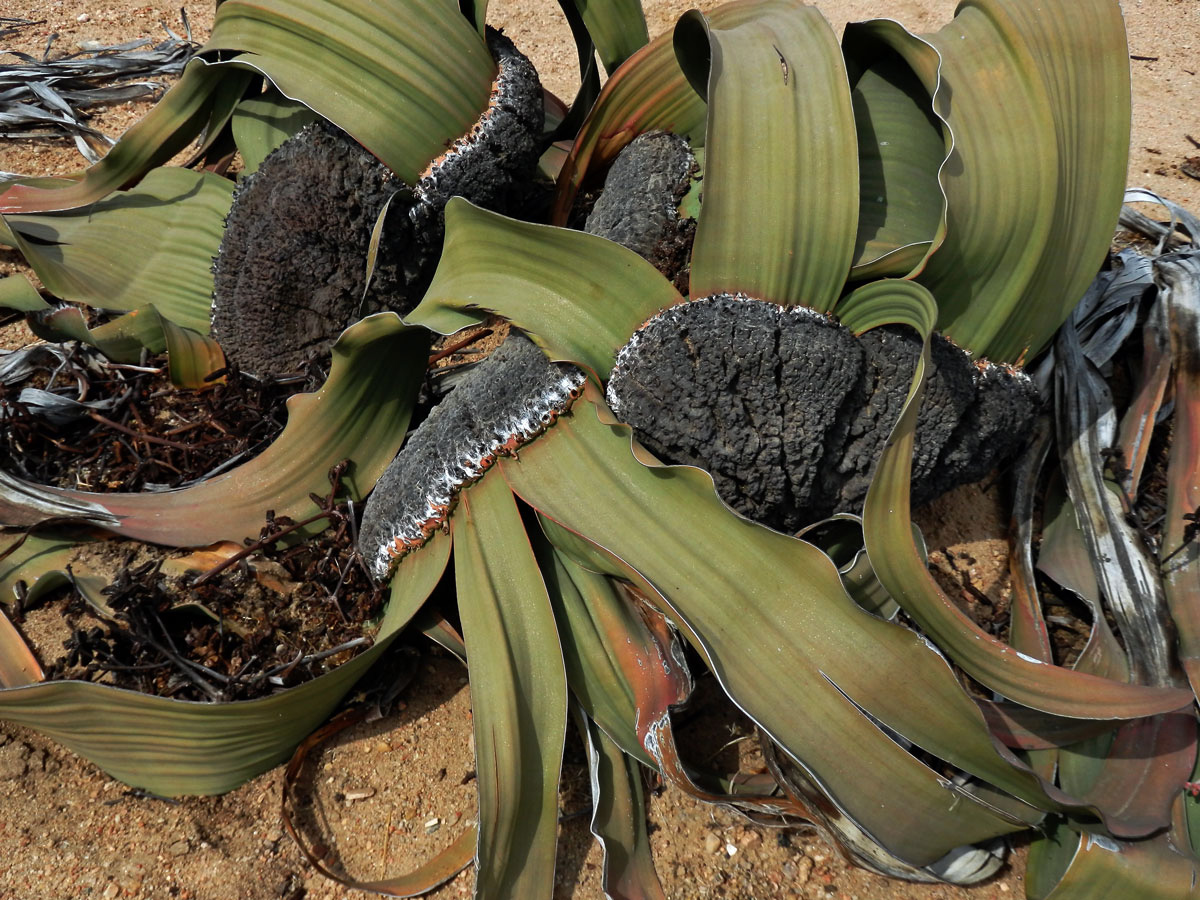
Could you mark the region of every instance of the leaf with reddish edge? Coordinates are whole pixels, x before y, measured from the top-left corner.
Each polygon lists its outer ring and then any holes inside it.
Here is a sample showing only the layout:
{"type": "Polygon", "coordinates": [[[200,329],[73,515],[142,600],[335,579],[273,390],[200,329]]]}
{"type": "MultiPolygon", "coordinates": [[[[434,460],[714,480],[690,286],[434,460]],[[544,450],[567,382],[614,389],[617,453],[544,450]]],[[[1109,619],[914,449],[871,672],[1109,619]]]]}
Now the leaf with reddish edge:
{"type": "Polygon", "coordinates": [[[1169,835],[1165,834],[1140,842],[1125,842],[1098,835],[1080,834],[1060,824],[1047,834],[1034,840],[1029,853],[1026,876],[1026,897],[1030,900],[1177,900],[1195,896],[1195,886],[1200,873],[1195,859],[1180,853],[1169,835]]]}
{"type": "Polygon", "coordinates": [[[44,681],[45,676],[37,659],[32,650],[0,606],[0,688],[11,688],[44,681]]]}
{"type": "Polygon", "coordinates": [[[1200,692],[1200,541],[1185,541],[1185,535],[1195,535],[1195,522],[1184,517],[1200,513],[1200,252],[1182,252],[1158,258],[1154,263],[1157,275],[1167,299],[1172,349],[1175,363],[1175,410],[1167,476],[1167,508],[1160,554],[1160,564],[1167,601],[1179,635],[1180,656],[1194,691],[1200,692]]]}
{"type": "Polygon", "coordinates": [[[1146,718],[1124,723],[1112,736],[1102,736],[1061,751],[1059,757],[1060,782],[1063,789],[1085,800],[1115,811],[1141,833],[1148,834],[1169,825],[1172,805],[1183,783],[1187,781],[1196,761],[1197,739],[1196,716],[1190,711],[1146,718]]]}
{"type": "Polygon", "coordinates": [[[906,404],[881,457],[865,503],[863,518],[868,554],[881,582],[932,641],[974,678],[999,694],[1035,709],[1071,718],[1122,719],[1172,711],[1191,704],[1190,692],[1120,683],[1051,665],[1022,654],[981,629],[946,596],[922,562],[907,525],[911,515],[909,494],[913,437],[927,364],[929,331],[924,332],[925,345],[906,404]]]}
{"type": "Polygon", "coordinates": [[[77,492],[73,495],[56,489],[25,482],[0,470],[0,523],[3,527],[28,528],[35,526],[67,523],[92,525],[112,529],[120,526],[120,517],[95,500],[101,496],[77,492]]]}
{"type": "Polygon", "coordinates": [[[853,260],[859,206],[857,137],[845,64],[833,30],[818,9],[793,0],[760,0],[752,5],[754,15],[734,25],[722,25],[693,10],[682,17],[675,28],[676,53],[690,79],[704,86],[708,102],[703,199],[691,260],[690,295],[694,298],[737,291],[786,306],[801,305],[828,312],[838,299],[853,260]]]}
{"type": "MultiPolygon", "coordinates": [[[[689,83],[676,58],[672,33],[668,31],[660,35],[635,53],[610,76],[582,127],[559,174],[551,223],[565,226],[579,190],[598,179],[624,147],[642,133],[659,130],[682,135],[698,146],[703,144],[707,112],[705,102],[689,83]]],[[[728,3],[707,14],[713,26],[732,27],[755,16],[757,3],[728,3]]]]}
{"type": "Polygon", "coordinates": [[[406,433],[418,385],[426,366],[428,338],[423,329],[408,328],[394,314],[381,312],[349,327],[334,346],[330,376],[320,391],[290,398],[288,425],[272,445],[252,461],[187,489],[141,494],[98,494],[34,485],[6,476],[0,479],[0,514],[6,524],[24,524],[72,514],[128,538],[179,547],[208,545],[224,539],[238,540],[259,532],[267,510],[299,520],[317,511],[308,494],[329,492],[328,470],[347,457],[354,463],[342,481],[356,500],[366,495],[394,456],[406,433]]]}
{"type": "MultiPolygon", "coordinates": [[[[673,660],[653,637],[616,580],[584,569],[565,555],[535,539],[539,562],[555,611],[570,686],[581,707],[622,750],[650,767],[656,763],[642,747],[635,723],[647,717],[665,714],[671,704],[683,704],[691,692],[691,681],[685,666],[678,660],[673,660]]],[[[542,528],[561,531],[555,524],[543,518],[542,528]]]]}
{"type": "Polygon", "coordinates": [[[196,58],[188,63],[180,80],[148,114],[131,127],[105,157],[68,185],[47,187],[17,183],[0,192],[0,214],[45,212],[78,208],[92,203],[121,188],[136,182],[147,171],[166,162],[189,145],[203,130],[211,137],[216,135],[232,113],[236,102],[257,74],[247,71],[217,69],[196,58]]]}
{"type": "Polygon", "coordinates": [[[604,851],[604,893],[614,900],[667,900],[655,869],[649,842],[640,764],[622,752],[621,748],[593,722],[586,720],[583,729],[587,746],[593,803],[591,830],[604,851]]]}
{"type": "Polygon", "coordinates": [[[621,245],[587,233],[519,222],[474,206],[462,198],[453,198],[446,206],[446,239],[436,274],[421,303],[405,320],[447,334],[481,321],[494,311],[518,326],[553,359],[573,361],[606,379],[614,364],[615,356],[634,330],[661,309],[682,302],[682,297],[651,264],[621,245]]]}
{"type": "Polygon", "coordinates": [[[558,814],[558,789],[567,715],[567,681],[551,604],[514,497],[502,478],[485,477],[462,490],[451,520],[456,586],[471,685],[479,807],[477,897],[549,897],[553,891],[558,814]]]}
{"type": "Polygon", "coordinates": [[[738,704],[818,778],[842,806],[897,855],[915,865],[930,864],[958,845],[1022,827],[972,802],[948,802],[947,792],[957,793],[861,714],[860,707],[932,751],[1042,804],[1054,806],[1033,778],[1001,760],[978,712],[961,691],[948,668],[916,635],[863,613],[846,594],[830,561],[812,546],[738,518],[721,503],[706,473],[684,467],[648,468],[631,455],[628,427],[598,419],[603,402],[591,385],[572,412],[523,449],[517,460],[500,460],[501,470],[519,495],[545,515],[611,553],[610,574],[631,580],[682,628],[738,704]],[[866,789],[859,776],[865,764],[889,782],[887,794],[866,789]],[[900,680],[911,686],[900,704],[880,687],[900,680]],[[662,522],[692,522],[693,528],[663,527],[662,522]],[[764,650],[762,635],[773,636],[764,650]]]}
{"type": "Polygon", "coordinates": [[[440,581],[449,557],[450,540],[440,533],[411,555],[393,580],[388,604],[372,647],[334,670],[296,687],[262,699],[225,703],[179,701],[88,682],[54,681],[0,690],[0,719],[31,727],[78,753],[123,782],[165,796],[224,793],[289,757],[294,747],[319,726],[355,682],[383,652],[440,581]]]}
{"type": "Polygon", "coordinates": [[[975,698],[975,702],[982,712],[992,733],[1010,748],[1031,751],[1047,750],[1066,746],[1100,734],[1107,734],[1120,724],[1109,720],[1093,720],[1071,719],[1048,715],[1008,701],[992,701],[975,698]]]}

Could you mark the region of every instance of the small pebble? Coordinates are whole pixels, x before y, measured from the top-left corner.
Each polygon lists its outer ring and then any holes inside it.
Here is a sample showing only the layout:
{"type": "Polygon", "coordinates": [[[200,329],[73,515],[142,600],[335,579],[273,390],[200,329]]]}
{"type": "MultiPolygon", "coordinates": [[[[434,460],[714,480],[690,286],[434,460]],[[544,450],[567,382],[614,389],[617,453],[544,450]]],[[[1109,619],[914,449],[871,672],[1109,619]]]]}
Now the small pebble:
{"type": "Polygon", "coordinates": [[[803,857],[797,865],[793,880],[793,884],[797,887],[807,884],[810,878],[813,865],[813,861],[807,857],[803,857]]]}
{"type": "Polygon", "coordinates": [[[78,15],[76,20],[80,23],[85,23],[90,21],[91,16],[87,13],[83,13],[78,15]]]}
{"type": "Polygon", "coordinates": [[[705,850],[709,853],[715,853],[719,848],[721,843],[720,840],[716,834],[709,832],[705,838],[705,850]]]}
{"type": "Polygon", "coordinates": [[[344,796],[346,801],[350,802],[362,800],[372,797],[376,793],[374,789],[366,789],[364,790],[347,791],[344,796]]]}
{"type": "Polygon", "coordinates": [[[440,820],[435,817],[428,820],[424,823],[424,829],[426,834],[431,834],[436,832],[440,827],[440,820]]]}
{"type": "Polygon", "coordinates": [[[732,843],[725,843],[725,852],[729,857],[733,857],[738,851],[737,846],[732,843]]]}
{"type": "Polygon", "coordinates": [[[172,856],[182,856],[186,854],[190,851],[190,844],[185,840],[179,840],[172,843],[169,847],[169,851],[172,856]]]}

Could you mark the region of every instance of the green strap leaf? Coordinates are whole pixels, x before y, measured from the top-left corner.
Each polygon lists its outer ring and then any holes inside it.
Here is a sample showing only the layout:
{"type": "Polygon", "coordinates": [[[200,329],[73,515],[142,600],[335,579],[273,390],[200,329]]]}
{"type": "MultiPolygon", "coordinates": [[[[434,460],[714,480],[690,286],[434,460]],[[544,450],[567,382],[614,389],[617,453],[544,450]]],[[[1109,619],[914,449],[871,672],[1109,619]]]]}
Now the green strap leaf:
{"type": "Polygon", "coordinates": [[[1191,692],[1120,683],[1052,665],[1024,655],[982,630],[941,591],[916,550],[910,528],[910,483],[913,437],[928,358],[929,330],[923,332],[925,345],[904,410],[883,453],[865,503],[863,519],[868,555],[882,584],[928,636],[970,675],[1003,696],[1039,710],[1071,718],[1132,718],[1181,708],[1191,703],[1191,692]]]}
{"type": "Polygon", "coordinates": [[[954,20],[937,33],[917,39],[893,22],[877,21],[861,25],[902,55],[933,97],[933,109],[948,127],[947,158],[940,175],[947,202],[946,241],[930,256],[919,278],[939,299],[942,315],[938,327],[959,344],[994,360],[1014,361],[1039,351],[1078,301],[1104,258],[1119,214],[1126,170],[1130,108],[1127,52],[1120,8],[1114,1],[972,0],[961,4],[954,20]]]}
{"type": "Polygon", "coordinates": [[[142,494],[98,494],[31,485],[6,476],[0,477],[0,512],[9,524],[27,524],[72,511],[124,537],[173,546],[198,546],[258,534],[266,509],[298,520],[316,511],[308,494],[328,492],[328,470],[345,458],[354,462],[342,482],[357,500],[369,491],[395,455],[405,435],[419,382],[426,367],[428,339],[425,331],[404,326],[396,315],[382,312],[349,327],[334,346],[330,377],[318,392],[293,397],[288,403],[288,424],[279,438],[258,457],[232,470],[186,489],[142,494]]]}
{"type": "Polygon", "coordinates": [[[834,565],[814,547],[735,517],[719,500],[707,475],[692,468],[647,468],[630,454],[629,428],[599,421],[596,391],[590,386],[570,417],[564,417],[513,460],[501,460],[501,469],[517,493],[543,514],[610,552],[609,574],[631,579],[649,596],[659,595],[669,616],[701,652],[732,698],[827,788],[838,816],[849,816],[894,853],[914,866],[932,863],[954,847],[1023,826],[998,817],[966,796],[947,810],[946,783],[890,739],[860,711],[860,706],[891,725],[908,715],[899,731],[941,757],[986,773],[989,779],[1027,795],[1038,793],[1031,777],[1016,773],[998,758],[978,712],[958,687],[948,667],[912,633],[865,614],[844,592],[834,565]],[[886,779],[890,789],[884,794],[861,783],[862,765],[886,779]],[[911,687],[899,704],[889,686],[900,681],[911,687]]]}
{"type": "Polygon", "coordinates": [[[167,348],[169,375],[172,383],[179,387],[190,389],[200,389],[212,384],[211,376],[225,367],[225,355],[215,340],[201,333],[175,324],[168,319],[161,317],[160,322],[167,348]]]}
{"type": "Polygon", "coordinates": [[[551,604],[513,496],[501,478],[485,478],[463,490],[451,522],[455,548],[455,576],[471,685],[479,800],[479,833],[476,896],[485,898],[548,897],[553,893],[558,813],[558,787],[567,716],[567,682],[551,604]]]}
{"type": "MultiPolygon", "coordinates": [[[[388,604],[373,646],[344,665],[309,682],[267,698],[218,704],[173,700],[88,682],[52,681],[0,691],[0,718],[33,728],[95,763],[117,780],[163,796],[224,793],[284,760],[328,715],[355,682],[384,651],[437,585],[449,560],[450,540],[441,534],[406,559],[406,565],[392,582],[388,604]]],[[[48,569],[34,558],[24,570],[31,580],[48,569]]]]}
{"type": "Polygon", "coordinates": [[[632,55],[650,40],[640,0],[609,0],[603,3],[589,2],[585,0],[568,0],[581,16],[606,72],[612,73],[632,55]]]}
{"type": "Polygon", "coordinates": [[[160,313],[178,324],[206,335],[210,327],[212,286],[212,259],[216,256],[233,192],[232,182],[210,173],[177,168],[161,168],[150,171],[137,187],[111,195],[80,212],[9,216],[6,221],[18,239],[18,248],[49,290],[61,298],[107,309],[130,310],[153,304],[160,313]]]}
{"type": "Polygon", "coordinates": [[[132,126],[105,157],[78,178],[67,183],[60,180],[50,185],[17,183],[0,192],[0,214],[45,212],[83,207],[138,179],[153,167],[162,165],[185,149],[201,131],[214,138],[231,115],[235,104],[255,76],[253,72],[215,69],[199,59],[193,59],[186,67],[180,80],[147,115],[132,126]]]}
{"type": "Polygon", "coordinates": [[[370,4],[352,0],[224,0],[218,11],[210,39],[200,51],[207,58],[256,69],[266,75],[281,93],[308,106],[352,135],[408,184],[415,184],[423,169],[454,140],[468,133],[487,107],[497,68],[481,36],[461,14],[456,3],[421,0],[386,0],[370,4]]]}
{"type": "Polygon", "coordinates": [[[234,139],[245,166],[239,177],[253,173],[269,153],[276,149],[288,138],[294,135],[306,125],[316,120],[318,115],[302,103],[285,97],[273,88],[261,96],[245,100],[238,104],[231,118],[231,126],[234,139]]]}
{"type": "Polygon", "coordinates": [[[527,333],[552,359],[571,361],[589,368],[604,379],[612,369],[616,353],[637,327],[661,309],[683,301],[680,295],[647,261],[618,244],[581,232],[519,222],[479,208],[460,198],[453,198],[446,207],[446,239],[435,277],[421,303],[406,320],[447,334],[482,321],[490,313],[500,314],[527,333]]]}
{"type": "Polygon", "coordinates": [[[0,307],[25,312],[37,312],[46,310],[50,308],[49,304],[44,300],[27,276],[17,273],[0,279],[0,307]]]}
{"type": "Polygon", "coordinates": [[[946,155],[942,124],[932,113],[930,95],[908,65],[895,51],[871,37],[871,33],[850,23],[844,33],[843,48],[851,78],[853,104],[859,151],[859,221],[850,280],[859,281],[885,276],[905,277],[912,274],[929,252],[943,225],[945,210],[937,175],[946,155]]]}
{"type": "Polygon", "coordinates": [[[163,328],[164,320],[152,306],[136,309],[93,328],[88,325],[83,309],[75,306],[63,306],[28,318],[28,323],[31,331],[38,337],[51,342],[75,340],[98,349],[112,361],[135,364],[140,361],[143,350],[158,354],[167,348],[163,328]]]}
{"type": "MultiPolygon", "coordinates": [[[[708,21],[710,64],[707,80],[708,108],[704,197],[692,256],[690,296],[739,291],[784,305],[804,305],[823,312],[833,308],[852,262],[858,214],[858,167],[854,118],[846,71],[836,37],[819,10],[793,0],[757,0],[753,18],[728,27],[708,21]]],[[[699,12],[689,12],[677,24],[677,53],[693,56],[698,41],[687,34],[707,24],[699,12]]],[[[685,72],[703,69],[699,61],[680,61],[685,72]]]]}
{"type": "Polygon", "coordinates": [[[604,850],[604,891],[606,896],[626,900],[667,900],[655,869],[650,847],[639,763],[624,754],[619,746],[592,722],[587,722],[585,728],[593,797],[592,832],[604,850]]]}

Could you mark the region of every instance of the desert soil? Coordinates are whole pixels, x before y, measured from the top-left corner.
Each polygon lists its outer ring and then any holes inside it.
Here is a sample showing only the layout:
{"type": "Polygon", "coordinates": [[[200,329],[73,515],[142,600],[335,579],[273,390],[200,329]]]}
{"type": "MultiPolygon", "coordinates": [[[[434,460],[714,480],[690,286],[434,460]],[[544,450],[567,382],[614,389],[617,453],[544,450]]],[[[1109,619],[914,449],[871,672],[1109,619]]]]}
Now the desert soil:
{"type": "MultiPolygon", "coordinates": [[[[168,801],[136,795],[61,747],[27,730],[0,722],[0,900],[61,900],[65,898],[332,899],[354,894],[315,873],[281,829],[279,811],[282,769],[272,770],[226,796],[168,801]]],[[[305,832],[353,875],[373,879],[406,871],[457,835],[473,813],[470,694],[462,667],[424,644],[418,676],[391,715],[341,734],[319,753],[311,779],[319,800],[305,832]]],[[[651,838],[664,888],[672,898],[828,898],[832,900],[995,900],[1023,896],[1021,847],[998,877],[969,889],[892,882],[846,865],[832,848],[811,832],[757,831],[727,811],[706,807],[669,788],[650,797],[651,838]]],[[[1126,0],[1135,107],[1128,183],[1145,186],[1194,210],[1200,209],[1200,182],[1179,170],[1186,159],[1200,154],[1200,4],[1193,0],[1126,0]]],[[[179,30],[179,8],[157,0],[55,0],[47,2],[8,1],[2,14],[42,21],[2,41],[0,49],[40,54],[50,33],[58,34],[52,53],[73,52],[81,41],[119,42],[162,35],[160,20],[179,30]]],[[[1006,601],[1006,521],[998,488],[968,487],[940,500],[921,516],[930,548],[946,548],[973,585],[1000,605],[1006,601]]],[[[576,84],[574,48],[553,0],[495,0],[491,15],[535,62],[551,90],[569,98],[576,84]]],[[[723,767],[760,765],[744,723],[722,712],[718,704],[704,703],[683,718],[681,741],[693,760],[723,767]]],[[[567,815],[561,827],[558,897],[599,898],[602,860],[582,815],[567,815]]],[[[933,30],[953,15],[953,0],[835,0],[819,4],[834,25],[879,15],[896,18],[915,31],[933,30]]],[[[0,170],[32,175],[73,172],[83,166],[70,141],[24,141],[0,140],[0,170]]],[[[561,808],[568,814],[585,809],[588,783],[578,748],[568,753],[561,808]]],[[[146,100],[99,111],[93,124],[117,136],[150,107],[146,100]]],[[[692,4],[680,0],[646,0],[651,33],[656,35],[692,4]]],[[[187,3],[195,39],[202,41],[212,23],[212,3],[187,3]]],[[[442,889],[437,897],[469,897],[474,879],[469,869],[442,889]]],[[[14,254],[0,252],[0,276],[19,266],[14,254]]],[[[10,328],[6,341],[23,339],[10,328]]]]}

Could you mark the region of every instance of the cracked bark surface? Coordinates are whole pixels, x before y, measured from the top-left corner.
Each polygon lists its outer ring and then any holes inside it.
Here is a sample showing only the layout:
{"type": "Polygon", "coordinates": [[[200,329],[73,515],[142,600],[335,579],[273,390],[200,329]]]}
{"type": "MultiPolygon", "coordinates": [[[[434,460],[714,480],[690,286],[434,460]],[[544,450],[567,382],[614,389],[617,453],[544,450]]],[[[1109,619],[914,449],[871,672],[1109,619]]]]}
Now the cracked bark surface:
{"type": "MultiPolygon", "coordinates": [[[[665,461],[708,469],[723,500],[743,515],[788,533],[836,512],[860,512],[876,463],[904,403],[922,345],[914,331],[889,325],[856,337],[831,318],[800,307],[788,308],[739,295],[716,295],[666,310],[646,323],[621,352],[608,387],[608,400],[619,417],[634,427],[639,440],[665,461]]],[[[1033,420],[1038,397],[1027,377],[1003,366],[976,365],[965,352],[937,334],[932,340],[929,374],[918,419],[913,460],[913,502],[926,503],[957,485],[979,480],[1018,449],[1033,420]]],[[[636,139],[614,161],[586,228],[636,251],[672,280],[687,272],[670,258],[686,227],[676,210],[696,167],[687,141],[677,136],[651,132],[636,139]]]]}
{"type": "Polygon", "coordinates": [[[533,66],[501,33],[489,30],[488,45],[500,67],[491,103],[475,126],[429,166],[415,187],[407,186],[345,132],[324,121],[311,124],[277,148],[237,188],[214,269],[213,332],[234,365],[255,375],[281,375],[301,369],[307,358],[324,355],[342,330],[361,316],[387,309],[407,313],[426,289],[439,256],[444,233],[444,204],[458,194],[485,208],[506,213],[536,170],[543,114],[541,85],[533,66]],[[374,270],[367,291],[366,268],[372,229],[390,197],[374,270]]]}
{"type": "MultiPolygon", "coordinates": [[[[743,296],[719,295],[672,307],[650,320],[620,353],[608,387],[608,401],[620,419],[633,426],[639,440],[664,461],[698,466],[712,473],[720,497],[742,515],[789,533],[836,512],[860,512],[874,468],[905,401],[922,345],[915,333],[898,327],[878,328],[858,338],[832,319],[803,308],[788,308],[743,296]]],[[[993,366],[981,372],[963,350],[935,335],[924,398],[919,413],[913,461],[913,502],[925,503],[953,487],[980,478],[1018,447],[1036,412],[1036,393],[1028,377],[993,366]]]]}

